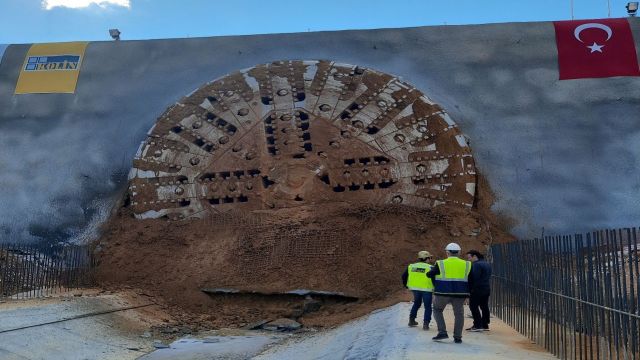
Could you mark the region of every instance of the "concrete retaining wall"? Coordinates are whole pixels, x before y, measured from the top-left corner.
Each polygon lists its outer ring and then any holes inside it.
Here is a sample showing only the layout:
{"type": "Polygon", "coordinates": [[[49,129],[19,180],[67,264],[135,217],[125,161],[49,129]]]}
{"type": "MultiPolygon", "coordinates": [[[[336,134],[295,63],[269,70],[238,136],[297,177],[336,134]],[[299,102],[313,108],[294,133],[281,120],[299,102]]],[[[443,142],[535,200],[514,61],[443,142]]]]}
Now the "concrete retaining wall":
{"type": "MultiPolygon", "coordinates": [[[[539,235],[542,227],[554,232],[635,225],[640,217],[640,85],[640,77],[558,81],[556,44],[552,22],[467,26],[454,26],[183,39],[89,43],[75,94],[53,94],[13,95],[18,74],[29,45],[10,45],[0,64],[0,204],[0,240],[62,240],[91,238],[122,189],[136,149],[160,113],[183,96],[208,81],[242,68],[281,59],[325,59],[360,65],[400,76],[443,106],[469,137],[478,166],[499,198],[494,208],[518,221],[512,231],[519,236],[539,235]]],[[[631,19],[636,45],[639,50],[640,20],[631,19]]]]}

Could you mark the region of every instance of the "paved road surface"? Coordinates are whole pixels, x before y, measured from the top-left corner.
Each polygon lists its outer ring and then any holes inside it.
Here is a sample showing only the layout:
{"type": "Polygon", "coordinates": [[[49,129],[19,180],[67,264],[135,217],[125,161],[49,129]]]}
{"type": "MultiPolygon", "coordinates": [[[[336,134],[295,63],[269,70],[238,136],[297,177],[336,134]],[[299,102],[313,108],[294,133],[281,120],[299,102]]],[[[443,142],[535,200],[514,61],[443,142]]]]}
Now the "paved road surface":
{"type": "Polygon", "coordinates": [[[40,299],[21,301],[11,301],[0,304],[0,360],[79,359],[116,359],[120,360],[135,359],[154,349],[152,340],[140,337],[146,326],[131,315],[134,311],[106,314],[7,332],[2,331],[55,321],[84,314],[121,308],[131,306],[116,295],[106,295],[102,296],[82,297],[69,296],[50,299],[40,299]]]}
{"type": "MultiPolygon", "coordinates": [[[[153,339],[139,337],[150,325],[132,311],[101,315],[7,332],[1,331],[72,317],[77,315],[131,306],[116,295],[80,297],[69,296],[65,298],[7,302],[0,305],[0,360],[70,359],[135,359],[141,357],[146,360],[176,359],[187,360],[214,359],[282,359],[417,359],[436,358],[440,360],[489,359],[555,359],[497,319],[492,319],[492,331],[488,333],[464,333],[463,345],[451,342],[436,343],[431,340],[436,330],[424,331],[420,328],[410,328],[406,325],[410,303],[401,303],[330,330],[291,335],[260,331],[243,331],[239,330],[217,331],[175,341],[166,349],[153,350],[153,339]]],[[[449,310],[446,314],[448,326],[452,328],[452,314],[449,310]]]]}
{"type": "MultiPolygon", "coordinates": [[[[463,344],[454,344],[452,337],[448,342],[436,343],[430,339],[436,334],[436,330],[424,331],[420,328],[409,328],[407,325],[410,303],[401,303],[324,333],[295,342],[287,343],[271,348],[254,359],[299,359],[301,354],[305,354],[306,359],[434,359],[442,360],[485,359],[526,359],[530,360],[545,359],[556,359],[552,355],[532,345],[530,341],[497,319],[492,319],[492,328],[491,332],[475,333],[464,333],[463,344]]],[[[451,333],[453,326],[453,313],[449,311],[445,314],[448,328],[451,333]]],[[[466,319],[466,325],[470,327],[471,319],[466,319]]]]}

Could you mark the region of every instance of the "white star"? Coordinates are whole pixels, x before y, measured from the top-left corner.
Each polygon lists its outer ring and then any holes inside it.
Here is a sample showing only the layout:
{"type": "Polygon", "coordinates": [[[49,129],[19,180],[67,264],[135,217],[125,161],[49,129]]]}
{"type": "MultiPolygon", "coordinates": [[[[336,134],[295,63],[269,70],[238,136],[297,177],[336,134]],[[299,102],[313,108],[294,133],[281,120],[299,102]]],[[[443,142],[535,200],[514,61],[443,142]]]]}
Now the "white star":
{"type": "Polygon", "coordinates": [[[586,47],[590,49],[591,49],[591,53],[598,52],[603,53],[602,49],[604,46],[605,45],[600,45],[594,42],[593,45],[589,46],[586,47]]]}

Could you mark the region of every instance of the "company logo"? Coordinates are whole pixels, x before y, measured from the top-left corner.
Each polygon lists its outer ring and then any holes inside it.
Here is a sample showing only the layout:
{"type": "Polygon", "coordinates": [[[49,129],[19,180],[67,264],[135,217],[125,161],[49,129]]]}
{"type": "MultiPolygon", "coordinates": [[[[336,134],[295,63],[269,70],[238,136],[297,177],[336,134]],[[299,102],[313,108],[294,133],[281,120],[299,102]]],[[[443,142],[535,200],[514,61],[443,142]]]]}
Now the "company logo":
{"type": "Polygon", "coordinates": [[[55,55],[53,56],[30,56],[27,58],[27,62],[24,69],[25,72],[48,71],[68,71],[79,70],[81,55],[55,55]]]}

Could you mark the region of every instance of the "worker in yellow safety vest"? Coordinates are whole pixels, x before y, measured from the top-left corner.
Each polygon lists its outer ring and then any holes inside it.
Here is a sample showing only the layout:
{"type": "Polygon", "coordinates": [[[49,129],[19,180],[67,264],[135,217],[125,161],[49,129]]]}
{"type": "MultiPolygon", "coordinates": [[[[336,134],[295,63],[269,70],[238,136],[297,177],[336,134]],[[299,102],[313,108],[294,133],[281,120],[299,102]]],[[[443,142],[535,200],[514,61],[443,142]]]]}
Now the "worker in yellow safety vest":
{"type": "Polygon", "coordinates": [[[418,253],[418,262],[410,264],[405,270],[402,277],[404,285],[412,291],[414,299],[409,318],[409,326],[414,327],[418,325],[416,321],[417,313],[423,303],[424,305],[423,329],[428,330],[431,319],[432,311],[432,294],[434,287],[432,280],[425,275],[433,268],[430,263],[433,258],[429,252],[423,250],[418,253]]]}
{"type": "Polygon", "coordinates": [[[445,249],[448,255],[447,259],[437,261],[433,267],[427,274],[434,282],[433,315],[438,328],[438,332],[437,336],[433,337],[433,341],[440,341],[448,338],[448,335],[443,315],[443,311],[447,304],[452,304],[455,319],[454,324],[454,343],[462,343],[462,332],[464,325],[464,313],[463,306],[466,298],[470,296],[468,283],[469,275],[472,269],[471,262],[463,260],[458,257],[462,248],[456,243],[449,243],[445,249]]]}

